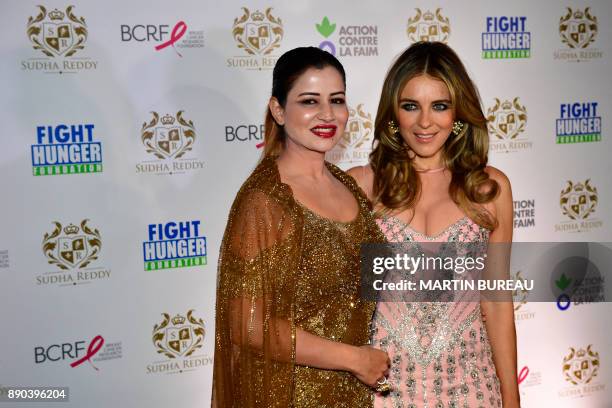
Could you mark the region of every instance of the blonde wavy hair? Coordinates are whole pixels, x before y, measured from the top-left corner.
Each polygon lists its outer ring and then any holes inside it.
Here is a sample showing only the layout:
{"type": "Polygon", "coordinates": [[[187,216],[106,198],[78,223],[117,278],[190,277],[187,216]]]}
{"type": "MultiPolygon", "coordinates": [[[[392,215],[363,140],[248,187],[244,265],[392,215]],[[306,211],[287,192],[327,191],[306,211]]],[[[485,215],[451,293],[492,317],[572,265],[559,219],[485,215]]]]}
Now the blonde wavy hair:
{"type": "Polygon", "coordinates": [[[392,120],[398,123],[399,102],[401,92],[409,80],[420,75],[426,75],[444,82],[448,88],[456,119],[464,123],[462,131],[456,136],[452,131],[443,148],[444,165],[452,174],[449,192],[451,199],[471,218],[482,227],[492,230],[497,226],[497,220],[481,205],[492,201],[498,193],[499,185],[484,170],[488,161],[488,137],[486,120],[481,107],[479,94],[457,54],[448,46],[439,42],[417,42],[405,50],[395,61],[387,73],[382,89],[375,122],[374,148],[370,156],[370,164],[374,173],[373,193],[375,205],[382,205],[386,211],[413,209],[419,199],[421,184],[400,132],[392,132],[388,124],[392,120]]]}

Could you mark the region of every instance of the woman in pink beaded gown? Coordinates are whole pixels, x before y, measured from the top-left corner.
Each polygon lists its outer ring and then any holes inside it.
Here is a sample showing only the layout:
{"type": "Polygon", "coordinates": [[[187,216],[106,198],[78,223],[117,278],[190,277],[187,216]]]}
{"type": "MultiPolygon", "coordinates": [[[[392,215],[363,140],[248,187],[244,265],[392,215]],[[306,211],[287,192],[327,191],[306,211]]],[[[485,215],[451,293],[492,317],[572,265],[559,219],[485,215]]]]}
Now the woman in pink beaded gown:
{"type": "MultiPolygon", "coordinates": [[[[458,56],[446,44],[421,42],[412,45],[394,62],[384,81],[375,124],[375,146],[367,166],[353,168],[349,171],[373,202],[378,224],[390,242],[463,242],[467,243],[512,242],[512,200],[510,184],[503,172],[487,165],[488,139],[486,120],[481,109],[479,95],[458,56]]],[[[512,302],[379,302],[373,320],[373,343],[390,353],[392,364],[388,380],[392,389],[389,393],[375,395],[375,407],[414,407],[443,408],[520,407],[516,371],[516,338],[512,302]],[[482,312],[488,317],[483,323],[482,312]]]]}

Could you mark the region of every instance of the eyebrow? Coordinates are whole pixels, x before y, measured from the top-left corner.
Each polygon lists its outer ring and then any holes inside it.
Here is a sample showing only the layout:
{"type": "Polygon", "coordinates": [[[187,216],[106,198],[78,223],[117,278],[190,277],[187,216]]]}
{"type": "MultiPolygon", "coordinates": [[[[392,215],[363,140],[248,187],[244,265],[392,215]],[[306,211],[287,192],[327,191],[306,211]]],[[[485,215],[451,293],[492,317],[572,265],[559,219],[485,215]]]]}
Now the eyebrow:
{"type": "MultiPolygon", "coordinates": [[[[432,104],[439,103],[452,103],[450,100],[446,99],[439,99],[441,100],[436,100],[432,101],[432,104]]],[[[410,102],[417,103],[418,105],[418,101],[408,98],[401,98],[399,102],[410,102]]]]}
{"type": "MultiPolygon", "coordinates": [[[[303,96],[307,96],[305,95],[312,96],[320,96],[320,93],[312,92],[303,92],[298,95],[298,97],[303,96]]],[[[345,95],[345,91],[339,91],[329,94],[332,96],[341,95],[345,95]]]]}

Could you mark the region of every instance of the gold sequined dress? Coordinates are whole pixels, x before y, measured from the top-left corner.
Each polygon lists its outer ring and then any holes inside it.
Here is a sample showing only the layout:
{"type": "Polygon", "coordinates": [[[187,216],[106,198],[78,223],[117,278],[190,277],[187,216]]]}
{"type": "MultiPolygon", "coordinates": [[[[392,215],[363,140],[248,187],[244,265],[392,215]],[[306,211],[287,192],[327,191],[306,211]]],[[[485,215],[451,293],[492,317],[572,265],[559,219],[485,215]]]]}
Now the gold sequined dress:
{"type": "Polygon", "coordinates": [[[217,296],[215,354],[213,385],[213,407],[341,407],[351,408],[372,406],[372,391],[348,372],[325,370],[295,364],[295,330],[299,328],[328,339],[358,346],[368,344],[374,304],[360,299],[359,249],[362,242],[384,242],[384,237],[370,214],[369,203],[352,178],[331,164],[327,164],[328,170],[352,192],[359,204],[359,212],[353,221],[342,223],[321,217],[296,201],[289,186],[281,182],[274,158],[270,157],[263,160],[239,191],[231,210],[220,253],[217,296]]]}

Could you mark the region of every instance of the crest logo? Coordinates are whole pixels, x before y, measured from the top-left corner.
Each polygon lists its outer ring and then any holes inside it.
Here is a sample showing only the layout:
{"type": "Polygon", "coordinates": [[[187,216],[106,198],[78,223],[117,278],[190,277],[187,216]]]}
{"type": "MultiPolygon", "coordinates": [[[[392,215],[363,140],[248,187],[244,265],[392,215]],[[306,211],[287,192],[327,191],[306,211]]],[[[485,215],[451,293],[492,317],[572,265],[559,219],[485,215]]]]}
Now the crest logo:
{"type": "Polygon", "coordinates": [[[65,12],[55,9],[48,13],[45,7],[38,5],[40,12],[36,17],[29,17],[27,25],[27,34],[35,50],[39,50],[48,57],[53,57],[60,56],[69,57],[75,54],[79,50],[83,49],[88,35],[87,27],[83,17],[78,17],[72,13],[74,6],[67,7],[65,12]]]}
{"type": "Polygon", "coordinates": [[[531,148],[533,143],[527,140],[523,133],[526,127],[527,121],[527,112],[525,106],[520,104],[518,96],[511,101],[509,100],[501,101],[497,97],[493,107],[487,109],[487,121],[488,130],[491,136],[490,150],[497,152],[508,153],[531,148]]]}
{"type": "Polygon", "coordinates": [[[572,48],[578,49],[587,47],[594,41],[598,31],[598,27],[597,18],[590,13],[590,7],[585,8],[584,13],[577,8],[574,12],[571,8],[567,7],[567,13],[560,18],[559,27],[559,32],[562,42],[572,48]]]}
{"type": "Polygon", "coordinates": [[[590,383],[597,375],[600,364],[599,353],[592,350],[592,345],[588,345],[586,349],[579,349],[577,352],[572,346],[570,349],[570,353],[564,357],[562,370],[564,374],[565,380],[574,385],[582,385],[590,383]]]}
{"type": "Polygon", "coordinates": [[[87,225],[88,220],[86,219],[81,222],[80,227],[70,224],[64,227],[58,221],[52,222],[55,226],[53,231],[44,235],[42,246],[43,252],[47,258],[49,264],[55,265],[62,270],[66,270],[78,268],[84,268],[98,258],[102,243],[100,234],[98,230],[87,225]]]}
{"type": "Polygon", "coordinates": [[[193,354],[197,349],[201,348],[205,334],[204,320],[193,317],[193,310],[189,310],[185,317],[178,314],[172,318],[166,313],[162,314],[164,318],[162,322],[154,326],[152,340],[156,348],[158,353],[163,354],[167,357],[173,359],[179,357],[187,357],[193,354]]]}
{"type": "Polygon", "coordinates": [[[149,123],[144,122],[141,131],[141,140],[148,153],[151,153],[160,159],[176,158],[180,158],[187,152],[191,150],[196,137],[195,128],[191,120],[187,121],[183,116],[183,111],[178,111],[175,117],[167,114],[160,119],[159,115],[155,112],[152,112],[153,118],[149,123]]]}
{"type": "Polygon", "coordinates": [[[519,134],[525,130],[527,119],[527,113],[525,107],[520,105],[518,96],[511,101],[507,100],[501,103],[499,99],[495,97],[495,105],[487,110],[487,118],[489,131],[499,139],[516,139],[519,134]]]}
{"type": "Polygon", "coordinates": [[[523,306],[527,303],[527,299],[529,291],[526,287],[527,285],[527,281],[522,275],[522,271],[517,271],[512,278],[513,281],[518,281],[524,284],[519,287],[513,290],[513,294],[514,308],[515,312],[519,310],[523,306]]]}
{"type": "Polygon", "coordinates": [[[450,35],[450,25],[449,18],[445,17],[441,14],[441,8],[436,9],[435,14],[428,10],[424,13],[418,8],[416,8],[416,15],[408,19],[408,25],[407,32],[409,40],[413,42],[424,41],[437,41],[446,43],[450,35]]]}
{"type": "Polygon", "coordinates": [[[284,33],[281,19],[273,16],[271,7],[267,8],[263,14],[258,10],[252,13],[246,7],[242,7],[244,14],[240,17],[234,19],[232,34],[237,43],[237,47],[243,49],[248,55],[268,55],[274,50],[279,47],[284,33]]]}
{"type": "Polygon", "coordinates": [[[583,183],[577,183],[575,185],[572,181],[568,181],[567,187],[561,191],[560,200],[560,204],[563,214],[573,220],[586,219],[595,211],[598,201],[597,189],[590,184],[590,179],[588,179],[583,183]]]}
{"type": "Polygon", "coordinates": [[[363,104],[359,104],[355,109],[349,107],[349,118],[343,135],[333,150],[329,152],[328,159],[333,163],[339,165],[353,165],[361,163],[366,163],[372,147],[374,124],[373,126],[372,115],[364,110],[363,104]]]}
{"type": "Polygon", "coordinates": [[[162,117],[156,112],[151,112],[153,118],[148,122],[143,122],[140,133],[141,141],[147,152],[156,159],[139,163],[135,166],[137,173],[150,173],[170,175],[203,168],[204,163],[194,158],[185,158],[186,154],[192,150],[196,139],[196,133],[194,123],[183,116],[185,111],[181,110],[174,115],[166,114],[162,117]]]}
{"type": "Polygon", "coordinates": [[[37,16],[29,16],[26,27],[26,34],[34,49],[45,55],[42,59],[38,53],[36,58],[21,61],[21,70],[26,71],[39,71],[58,74],[69,73],[76,73],[80,71],[96,69],[98,62],[82,55],[79,51],[84,50],[88,35],[88,29],[84,17],[80,17],[74,14],[74,6],[68,6],[64,11],[57,9],[49,10],[39,4],[37,16]],[[74,57],[78,52],[78,57],[74,57]]]}

